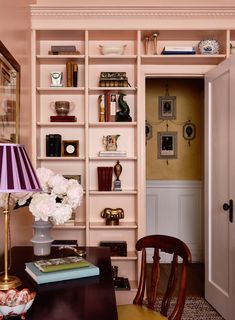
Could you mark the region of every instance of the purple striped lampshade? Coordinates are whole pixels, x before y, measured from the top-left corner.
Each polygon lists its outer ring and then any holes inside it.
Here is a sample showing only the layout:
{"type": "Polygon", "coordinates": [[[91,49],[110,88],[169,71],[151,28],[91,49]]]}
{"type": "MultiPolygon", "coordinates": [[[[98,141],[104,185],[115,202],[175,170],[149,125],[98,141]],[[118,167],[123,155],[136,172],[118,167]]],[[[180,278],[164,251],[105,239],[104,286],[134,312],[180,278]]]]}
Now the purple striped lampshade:
{"type": "Polygon", "coordinates": [[[38,179],[30,161],[23,145],[10,143],[0,143],[0,192],[2,193],[6,192],[7,193],[13,192],[40,191],[41,187],[38,179]]]}

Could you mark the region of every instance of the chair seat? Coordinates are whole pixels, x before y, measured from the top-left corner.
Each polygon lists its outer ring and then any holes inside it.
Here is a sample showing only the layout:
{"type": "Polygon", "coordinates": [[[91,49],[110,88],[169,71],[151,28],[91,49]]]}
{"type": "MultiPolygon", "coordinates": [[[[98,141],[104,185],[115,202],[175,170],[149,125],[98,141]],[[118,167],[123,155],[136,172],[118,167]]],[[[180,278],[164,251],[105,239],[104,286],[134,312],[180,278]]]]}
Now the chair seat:
{"type": "Polygon", "coordinates": [[[166,320],[167,318],[159,313],[159,312],[154,311],[146,307],[141,306],[133,304],[129,305],[122,305],[118,306],[117,311],[118,309],[118,320],[128,320],[132,319],[139,320],[139,319],[144,320],[166,320]]]}

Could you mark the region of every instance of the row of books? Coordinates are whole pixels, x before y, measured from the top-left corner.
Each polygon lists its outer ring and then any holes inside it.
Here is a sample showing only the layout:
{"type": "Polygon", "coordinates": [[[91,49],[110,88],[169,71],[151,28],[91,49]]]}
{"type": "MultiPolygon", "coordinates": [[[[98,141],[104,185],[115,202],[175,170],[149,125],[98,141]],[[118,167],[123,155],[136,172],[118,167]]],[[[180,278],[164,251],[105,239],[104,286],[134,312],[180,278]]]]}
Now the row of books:
{"type": "Polygon", "coordinates": [[[29,262],[25,263],[25,270],[28,274],[36,283],[41,284],[59,281],[82,278],[86,277],[99,276],[100,272],[99,268],[83,258],[75,256],[71,256],[67,257],[40,260],[33,262],[29,262]]]}
{"type": "Polygon", "coordinates": [[[98,190],[101,191],[111,191],[112,187],[112,183],[113,167],[97,167],[98,177],[98,190]]]}
{"type": "Polygon", "coordinates": [[[161,54],[164,55],[192,55],[196,54],[196,52],[195,47],[189,46],[165,46],[161,54]]]}
{"type": "Polygon", "coordinates": [[[72,45],[53,45],[52,44],[51,49],[48,53],[50,55],[79,55],[80,53],[77,49],[76,51],[76,46],[72,45]]]}
{"type": "Polygon", "coordinates": [[[98,99],[99,99],[99,122],[115,122],[116,120],[116,115],[118,108],[118,94],[107,92],[107,93],[100,95],[98,99]]]}
{"type": "Polygon", "coordinates": [[[49,157],[60,157],[61,155],[61,138],[62,138],[60,134],[47,134],[46,137],[46,156],[49,157]]]}
{"type": "Polygon", "coordinates": [[[69,60],[66,64],[66,83],[67,87],[77,87],[78,85],[78,64],[74,62],[70,61],[69,60]]]}
{"type": "Polygon", "coordinates": [[[126,72],[101,72],[100,75],[99,86],[102,87],[126,87],[130,86],[126,72]]]}

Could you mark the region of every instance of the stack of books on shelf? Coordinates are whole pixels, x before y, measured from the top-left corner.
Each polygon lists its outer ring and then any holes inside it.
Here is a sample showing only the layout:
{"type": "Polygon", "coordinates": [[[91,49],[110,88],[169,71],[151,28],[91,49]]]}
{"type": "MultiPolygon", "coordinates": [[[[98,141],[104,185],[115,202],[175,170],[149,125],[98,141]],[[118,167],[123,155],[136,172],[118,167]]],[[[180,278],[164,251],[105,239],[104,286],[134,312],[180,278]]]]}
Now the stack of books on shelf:
{"type": "Polygon", "coordinates": [[[25,263],[25,270],[34,281],[39,284],[75,279],[94,276],[99,276],[100,272],[99,268],[83,258],[75,256],[70,256],[68,257],[40,260],[33,262],[29,262],[25,263]]]}
{"type": "Polygon", "coordinates": [[[126,87],[130,86],[126,72],[101,72],[100,75],[99,86],[102,87],[126,87]]]}
{"type": "Polygon", "coordinates": [[[51,46],[51,50],[47,53],[50,55],[79,55],[80,53],[76,48],[74,45],[53,45],[55,46],[51,46]]]}
{"type": "Polygon", "coordinates": [[[125,157],[127,156],[127,152],[125,151],[108,151],[104,150],[106,151],[100,151],[99,154],[100,157],[125,157]]]}
{"type": "Polygon", "coordinates": [[[46,156],[49,157],[60,157],[61,155],[61,135],[59,134],[47,134],[46,137],[46,156]]]}
{"type": "Polygon", "coordinates": [[[106,92],[108,93],[103,94],[99,96],[99,122],[115,122],[116,120],[116,115],[118,107],[118,95],[114,93],[106,92]]]}
{"type": "Polygon", "coordinates": [[[101,191],[111,191],[112,185],[112,179],[113,171],[113,167],[99,167],[97,168],[98,174],[98,190],[101,191]]]}
{"type": "Polygon", "coordinates": [[[66,81],[67,87],[77,87],[78,85],[78,64],[74,62],[70,61],[69,60],[66,64],[66,81]]]}
{"type": "Polygon", "coordinates": [[[196,54],[196,52],[195,47],[189,46],[165,46],[162,52],[162,55],[192,55],[196,54]]]}
{"type": "Polygon", "coordinates": [[[66,246],[73,247],[77,247],[78,245],[78,244],[77,240],[62,240],[56,239],[58,240],[53,240],[52,244],[50,245],[53,247],[62,247],[66,246]]]}

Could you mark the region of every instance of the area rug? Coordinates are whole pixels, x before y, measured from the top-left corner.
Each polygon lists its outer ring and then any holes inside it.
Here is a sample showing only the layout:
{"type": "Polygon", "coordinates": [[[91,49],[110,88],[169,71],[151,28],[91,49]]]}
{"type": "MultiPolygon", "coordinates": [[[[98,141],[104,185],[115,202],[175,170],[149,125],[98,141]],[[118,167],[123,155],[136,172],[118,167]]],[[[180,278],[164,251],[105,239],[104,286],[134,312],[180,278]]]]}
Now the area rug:
{"type": "MultiPolygon", "coordinates": [[[[222,320],[225,319],[221,317],[206,300],[201,297],[187,297],[186,300],[183,313],[182,318],[181,320],[222,320]]],[[[156,309],[159,310],[160,305],[161,301],[157,301],[157,305],[156,309]]],[[[170,306],[170,311],[172,307],[173,304],[174,306],[175,301],[172,301],[172,303],[170,306]]]]}
{"type": "Polygon", "coordinates": [[[223,320],[223,319],[213,308],[206,300],[200,297],[187,297],[186,299],[182,320],[223,320]]]}

